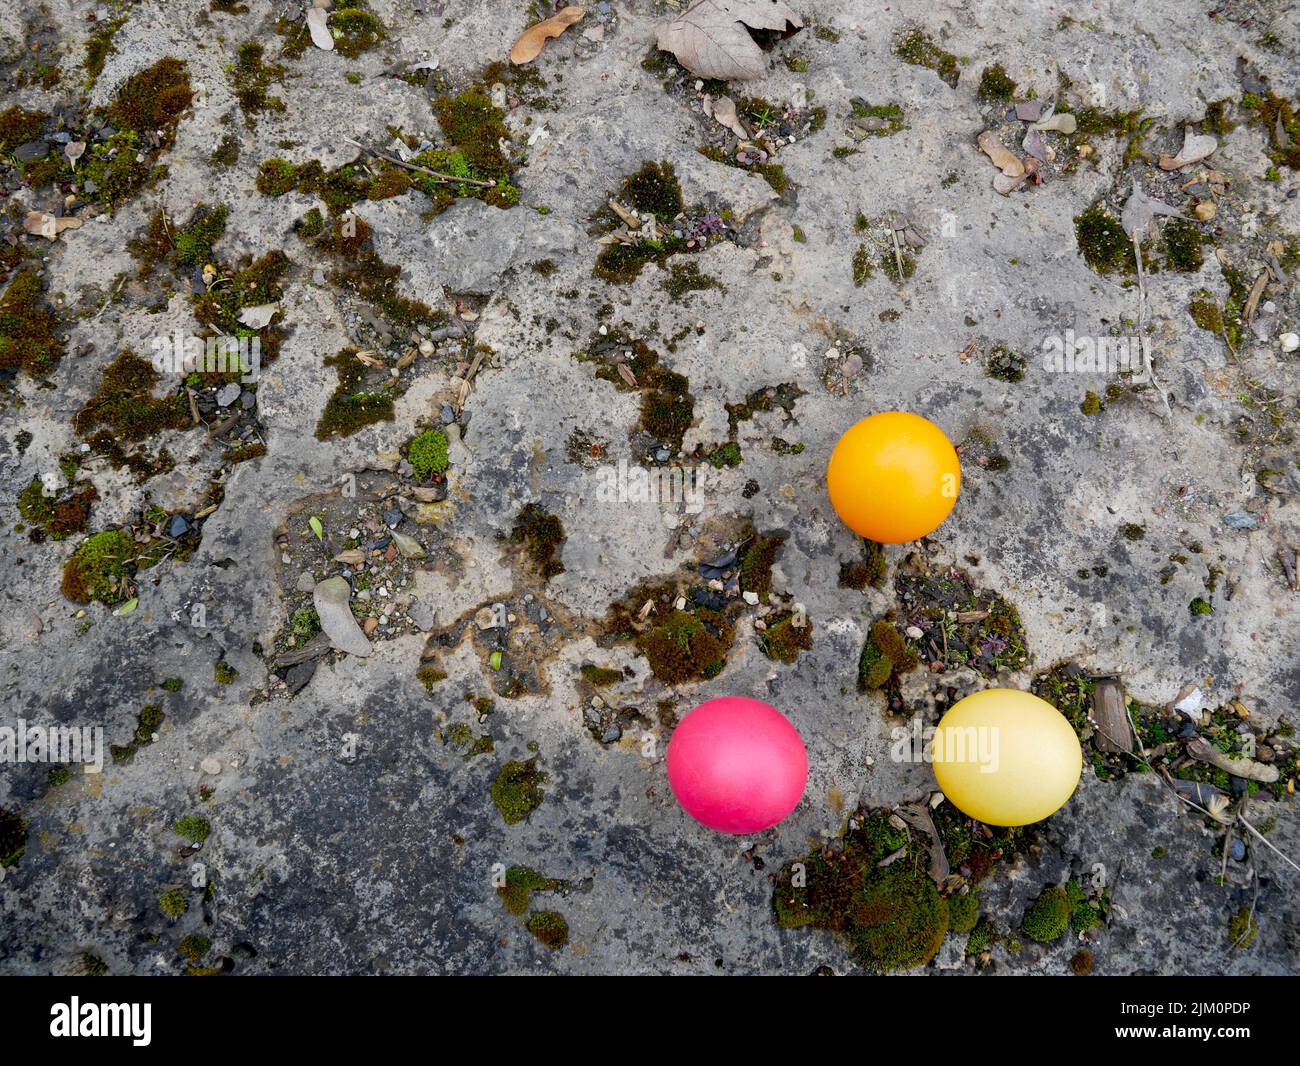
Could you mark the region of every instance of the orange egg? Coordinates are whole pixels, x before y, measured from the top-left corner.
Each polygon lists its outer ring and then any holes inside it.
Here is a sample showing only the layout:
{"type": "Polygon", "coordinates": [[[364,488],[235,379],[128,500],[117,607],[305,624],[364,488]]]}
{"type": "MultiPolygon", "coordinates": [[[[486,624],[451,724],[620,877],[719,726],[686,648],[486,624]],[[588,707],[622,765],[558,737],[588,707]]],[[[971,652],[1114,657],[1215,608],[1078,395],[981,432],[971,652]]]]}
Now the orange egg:
{"type": "Polygon", "coordinates": [[[897,411],[875,414],[856,423],[844,433],[833,450],[826,473],[829,497],[839,517],[860,536],[882,543],[903,543],[923,537],[941,525],[953,508],[960,488],[960,463],[953,445],[939,427],[917,414],[897,411]]]}

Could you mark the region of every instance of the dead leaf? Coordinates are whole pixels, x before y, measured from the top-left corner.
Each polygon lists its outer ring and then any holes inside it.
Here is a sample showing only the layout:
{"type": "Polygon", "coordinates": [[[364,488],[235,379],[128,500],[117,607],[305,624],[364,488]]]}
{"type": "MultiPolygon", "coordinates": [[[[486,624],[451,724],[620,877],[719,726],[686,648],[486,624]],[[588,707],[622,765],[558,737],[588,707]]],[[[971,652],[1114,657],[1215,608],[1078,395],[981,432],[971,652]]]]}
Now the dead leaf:
{"type": "Polygon", "coordinates": [[[714,119],[721,125],[728,129],[743,141],[749,139],[749,133],[739,118],[735,103],[731,98],[724,96],[713,102],[712,114],[714,119]]]}
{"type": "Polygon", "coordinates": [[[238,316],[239,322],[253,329],[258,330],[265,328],[279,308],[279,303],[266,304],[246,307],[241,309],[238,316]]]}
{"type": "Polygon", "coordinates": [[[1059,132],[1068,136],[1076,132],[1077,128],[1077,120],[1071,112],[1061,112],[1050,116],[1038,122],[1035,128],[1041,131],[1052,131],[1059,132]]]}
{"type": "Polygon", "coordinates": [[[350,566],[358,566],[365,562],[366,555],[363,549],[346,549],[333,557],[332,561],[341,563],[350,566]]]}
{"type": "Polygon", "coordinates": [[[639,387],[636,377],[630,368],[624,363],[621,362],[617,364],[617,371],[621,379],[630,387],[635,389],[639,387]]]}
{"type": "Polygon", "coordinates": [[[799,30],[803,25],[801,17],[781,0],[698,0],[679,17],[661,24],[657,30],[657,47],[674,54],[681,65],[700,77],[722,80],[748,80],[762,77],[766,69],[766,58],[748,30],[786,31],[789,25],[799,30]]]}
{"type": "Polygon", "coordinates": [[[1149,197],[1135,185],[1122,210],[1121,223],[1124,230],[1132,240],[1136,237],[1139,241],[1144,238],[1156,215],[1165,215],[1184,219],[1187,217],[1176,209],[1157,199],[1149,197]]]}
{"type": "Polygon", "coordinates": [[[334,40],[328,28],[328,11],[313,6],[307,13],[306,20],[313,44],[318,48],[325,50],[334,50],[334,40]]]}
{"type": "Polygon", "coordinates": [[[1160,168],[1169,171],[1176,170],[1206,158],[1217,150],[1218,144],[1216,138],[1206,135],[1193,134],[1191,127],[1185,127],[1183,146],[1177,156],[1160,155],[1159,160],[1160,168]]]}
{"type": "Polygon", "coordinates": [[[585,11],[579,7],[570,5],[565,7],[552,17],[525,30],[515,42],[510,53],[511,64],[520,65],[528,63],[540,54],[547,40],[559,36],[569,27],[584,17],[585,11]]]}
{"type": "Polygon", "coordinates": [[[1027,154],[1043,162],[1051,161],[1052,152],[1042,135],[1036,128],[1030,127],[1023,138],[1022,147],[1027,154]]]}
{"type": "Polygon", "coordinates": [[[82,141],[69,142],[65,147],[64,153],[70,165],[74,166],[84,153],[86,146],[86,142],[82,141]]]}
{"type": "Polygon", "coordinates": [[[45,237],[53,242],[63,230],[79,228],[82,224],[82,220],[74,216],[58,217],[45,213],[36,211],[29,211],[24,220],[23,225],[24,229],[28,234],[45,237]]]}
{"type": "Polygon", "coordinates": [[[996,134],[989,131],[984,131],[977,137],[977,143],[980,148],[1002,172],[1006,176],[1010,178],[1017,178],[1024,174],[1024,165],[1013,153],[1004,146],[996,134]]]}

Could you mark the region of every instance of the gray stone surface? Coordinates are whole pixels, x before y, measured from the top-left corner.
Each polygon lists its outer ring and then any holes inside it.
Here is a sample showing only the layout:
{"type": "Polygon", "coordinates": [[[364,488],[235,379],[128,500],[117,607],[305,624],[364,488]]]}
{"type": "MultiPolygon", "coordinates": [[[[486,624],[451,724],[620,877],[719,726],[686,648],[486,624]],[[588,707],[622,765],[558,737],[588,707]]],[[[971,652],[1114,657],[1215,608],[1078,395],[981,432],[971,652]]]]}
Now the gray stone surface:
{"type": "MultiPolygon", "coordinates": [[[[771,914],[772,874],[839,830],[851,805],[911,801],[934,787],[928,766],[892,761],[884,699],[853,687],[866,627],[895,605],[892,590],[840,588],[838,568],[861,550],[825,498],[824,463],[840,432],[869,412],[902,407],[927,415],[965,447],[962,497],[922,551],[1007,597],[1023,618],[1032,664],[998,681],[1019,688],[1060,660],[1122,679],[1131,698],[1163,706],[1194,681],[1215,707],[1239,697],[1265,732],[1298,717],[1300,628],[1277,554],[1300,543],[1295,466],[1296,364],[1275,339],[1300,321],[1296,274],[1271,289],[1277,332],[1227,358],[1222,341],[1190,323],[1193,292],[1228,293],[1210,246],[1200,273],[1149,276],[1146,306],[1169,410],[1149,386],[1087,418],[1079,403],[1113,378],[1044,372],[1038,353],[1047,335],[1125,333],[1139,314],[1133,285],[1092,273],[1078,253],[1072,219],[1104,195],[1121,202],[1133,178],[1122,138],[1097,138],[1095,157],[1042,186],[999,197],[975,140],[995,112],[975,94],[982,66],[995,61],[1044,100],[1068,77],[1074,103],[1154,117],[1153,152],[1175,149],[1212,101],[1243,96],[1242,58],[1290,100],[1300,91],[1295,32],[1281,3],[1225,4],[1218,19],[1177,0],[1096,3],[1073,19],[1029,1],[824,5],[813,26],[774,49],[767,79],[732,92],[827,108],[825,128],[780,148],[788,192],[695,151],[718,134],[695,97],[642,65],[666,4],[613,3],[598,43],[570,30],[537,60],[549,106],[511,109],[522,203],[506,212],[469,199],[430,219],[421,193],[357,205],[405,294],[450,314],[473,307],[473,343],[486,349],[452,436],[445,502],[407,501],[438,512],[419,532],[428,555],[392,589],[393,617],[411,602],[410,626],[381,629],[365,658],[332,654],[273,676],[269,654],[301,595],[298,573],[340,574],[322,547],[303,565],[304,499],[335,499],[346,475],[391,477],[406,441],[461,401],[456,359],[422,360],[391,421],[321,443],[313,434],[337,378],[321,360],[355,343],[357,304],[324,280],[322,257],[292,232],[314,198],[258,194],[255,169],[272,155],[336,166],[356,158],[348,138],[387,146],[389,126],[432,138],[439,128],[424,90],[383,72],[430,57],[457,87],[506,52],[527,21],[523,4],[465,0],[422,16],[401,0],[370,0],[390,36],[357,60],[316,50],[285,60],[273,26],[284,5],[248,0],[248,15],[209,13],[207,0],[135,3],[90,99],[103,105],[122,80],[168,53],[187,60],[203,103],[180,123],[164,181],[115,214],[40,246],[49,290],[63,295],[69,351],[46,386],[22,377],[3,387],[0,470],[5,501],[0,657],[5,723],[102,725],[106,744],[126,744],[144,704],[166,705],[157,743],[51,789],[42,766],[0,766],[0,807],[18,809],[31,826],[25,854],[0,882],[0,973],[65,973],[91,952],[116,973],[178,973],[177,938],[203,931],[238,973],[799,973],[855,970],[846,946],[824,932],[779,929],[771,914]],[[230,468],[196,550],[141,575],[130,615],[64,600],[58,573],[77,541],[33,543],[15,529],[17,494],[80,442],[70,422],[116,351],[195,325],[187,298],[101,302],[137,266],[126,247],[157,206],[182,219],[197,201],[228,203],[231,217],[217,252],[227,260],[283,248],[294,262],[282,304],[288,339],[256,387],[265,457],[230,468]],[[816,643],[792,665],[769,662],[745,621],[719,678],[669,691],[629,647],[598,648],[595,625],[613,600],[714,550],[709,530],[742,519],[790,534],[773,580],[808,608],[816,643]],[[737,427],[742,465],[708,472],[703,509],[677,538],[654,503],[603,503],[597,470],[572,461],[566,445],[575,429],[607,442],[601,463],[634,462],[638,401],[577,359],[603,324],[623,325],[689,380],[697,418],[684,443],[707,450],[728,435],[728,407],[773,384],[799,384],[793,422],[762,412],[737,427]],[[804,800],[785,823],[754,838],[724,838],[697,825],[675,804],[664,775],[660,699],[688,707],[725,692],[755,695],[785,711],[807,740],[811,772],[804,800]],[[689,258],[721,286],[672,300],[654,263],[625,287],[595,279],[592,221],[625,176],[650,159],[674,163],[688,204],[730,209],[739,236],[689,258]],[[910,279],[854,281],[855,217],[905,216],[929,235],[910,279]],[[533,900],[566,915],[570,946],[550,952],[501,906],[492,878],[506,865],[528,865],[571,885],[533,900]],[[290,71],[273,90],[287,105],[245,127],[224,71],[248,37],[290,71]],[[508,550],[514,516],[539,501],[565,524],[564,572],[544,584],[508,550]],[[502,763],[537,756],[546,798],[525,822],[505,825],[489,795],[502,763]],[[964,65],[957,88],[891,54],[892,36],[916,20],[964,65]],[[645,717],[588,725],[580,666],[591,661],[630,672],[602,698],[645,717]],[[903,107],[905,130],[856,142],[844,130],[852,96],[903,107]],[[487,659],[491,648],[532,663],[536,688],[504,699],[487,659]],[[995,343],[1026,353],[1031,367],[1019,384],[986,376],[982,358],[995,343]],[[855,345],[865,368],[842,388],[823,384],[828,348],[855,345]],[[425,688],[425,629],[471,629],[437,649],[446,680],[425,688]],[[492,736],[493,751],[470,758],[444,738],[452,722],[492,736]],[[169,827],[197,812],[213,827],[197,854],[169,827]],[[161,891],[195,883],[186,915],[172,922],[158,910],[161,891]],[[226,131],[242,141],[234,169],[208,163],[226,131]],[[1213,615],[1194,617],[1187,606],[1218,572],[1213,615]],[[500,603],[516,620],[480,632],[474,613],[500,603]],[[1004,471],[981,462],[980,433],[1010,462],[1004,471]],[[1222,516],[1247,509],[1259,522],[1231,529],[1222,516]],[[230,685],[212,680],[219,659],[239,671],[230,685]],[[777,434],[803,451],[782,456],[769,446],[777,434]],[[496,700],[480,720],[465,695],[496,700]],[[1254,475],[1280,468],[1271,492],[1254,475]]],[[[986,913],[1010,930],[1045,884],[1105,873],[1115,906],[1090,945],[1098,973],[1296,973],[1298,872],[1256,841],[1220,885],[1216,833],[1149,774],[1100,781],[1088,765],[1076,797],[983,885],[986,913]],[[1227,943],[1229,915],[1254,903],[1260,935],[1240,951],[1227,943]]],[[[1268,241],[1300,237],[1300,176],[1287,168],[1272,182],[1260,127],[1242,122],[1207,163],[1235,179],[1219,199],[1224,251],[1254,282],[1268,241]]],[[[213,465],[203,432],[165,431],[175,468],[141,484],[93,458],[82,470],[98,489],[91,529],[119,526],[151,505],[194,515],[213,465]]],[[[33,19],[54,22],[65,88],[15,90],[23,106],[51,110],[80,84],[85,11],[0,4],[4,54],[17,57],[33,19]]],[[[1078,943],[994,950],[1000,971],[1064,974],[1078,943]]],[[[1300,859],[1296,801],[1256,798],[1251,813],[1280,851],[1300,859]]],[[[911,697],[987,684],[967,671],[908,676],[911,697]]],[[[955,937],[926,972],[972,973],[955,937]]],[[[15,189],[12,204],[48,210],[52,190],[15,189]]],[[[891,582],[914,545],[888,548],[891,582]]],[[[1183,183],[1147,167],[1153,193],[1183,183]]]]}

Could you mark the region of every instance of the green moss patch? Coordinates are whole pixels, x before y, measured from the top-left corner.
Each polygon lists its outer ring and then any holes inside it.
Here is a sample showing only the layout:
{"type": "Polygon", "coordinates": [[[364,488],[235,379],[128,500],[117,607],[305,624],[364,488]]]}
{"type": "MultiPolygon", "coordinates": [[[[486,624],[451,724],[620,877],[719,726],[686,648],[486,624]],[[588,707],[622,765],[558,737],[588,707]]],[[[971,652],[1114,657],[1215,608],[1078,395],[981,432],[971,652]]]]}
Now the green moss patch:
{"type": "Polygon", "coordinates": [[[28,833],[28,823],[15,811],[0,807],[0,868],[16,867],[25,850],[28,833]]]}
{"type": "Polygon", "coordinates": [[[504,764],[491,787],[491,797],[506,824],[515,824],[527,818],[544,800],[545,794],[541,787],[548,776],[538,769],[536,757],[524,761],[513,760],[504,764]]]}
{"type": "Polygon", "coordinates": [[[810,926],[843,935],[863,967],[876,972],[915,968],[933,959],[950,927],[949,906],[926,871],[927,846],[909,840],[909,832],[891,822],[888,811],[859,811],[843,832],[839,845],[816,849],[801,860],[787,864],[779,873],[772,898],[778,923],[788,929],[810,926]],[[905,848],[905,853],[884,866],[879,863],[905,848]]]}
{"type": "Polygon", "coordinates": [[[329,22],[329,29],[335,43],[335,50],[347,58],[354,59],[376,47],[387,36],[385,28],[378,18],[357,0],[345,0],[345,5],[333,14],[329,22]]]}
{"type": "Polygon", "coordinates": [[[44,297],[40,278],[32,269],[25,269],[18,272],[0,298],[0,370],[20,370],[32,377],[44,377],[52,371],[63,355],[63,345],[57,333],[57,320],[44,297]]]}
{"type": "Polygon", "coordinates": [[[337,384],[318,423],[316,435],[319,440],[352,435],[364,427],[382,421],[392,421],[394,417],[394,400],[385,382],[372,384],[368,381],[370,368],[357,358],[357,350],[348,348],[325,360],[325,365],[336,369],[337,384]]]}
{"type": "Polygon", "coordinates": [[[102,425],[109,426],[118,437],[133,442],[152,437],[165,429],[179,429],[192,425],[187,399],[180,391],[158,400],[153,394],[159,375],[153,364],[127,349],[122,351],[118,358],[103,371],[98,392],[86,402],[74,418],[74,426],[83,435],[102,425]]]}
{"type": "Polygon", "coordinates": [[[173,825],[173,831],[178,835],[194,843],[201,844],[206,840],[210,832],[210,824],[206,819],[195,815],[188,815],[177,820],[173,825]]]}
{"type": "Polygon", "coordinates": [[[455,152],[441,156],[423,153],[413,161],[432,170],[478,181],[490,181],[496,184],[490,188],[479,188],[472,185],[449,186],[442,183],[431,189],[417,177],[415,183],[436,200],[454,189],[455,195],[477,197],[495,207],[510,208],[519,202],[520,193],[511,181],[517,166],[502,153],[500,144],[511,140],[501,110],[493,104],[485,86],[467,90],[455,96],[445,95],[435,99],[434,107],[440,126],[455,152]]]}
{"type": "Polygon", "coordinates": [[[73,486],[49,493],[41,479],[34,479],[20,494],[17,505],[20,516],[33,528],[28,533],[33,542],[47,537],[58,542],[74,534],[85,531],[93,502],[99,497],[93,484],[86,484],[79,487],[73,486]]]}
{"type": "Polygon", "coordinates": [[[245,118],[245,123],[251,127],[255,124],[256,114],[265,111],[283,112],[286,106],[283,100],[270,94],[268,90],[273,83],[282,80],[286,69],[280,64],[264,62],[264,47],[259,43],[250,39],[239,46],[234,64],[227,68],[228,81],[245,118]]]}
{"type": "Polygon", "coordinates": [[[812,648],[812,623],[807,617],[789,612],[781,612],[768,617],[765,629],[759,633],[758,646],[769,659],[786,663],[793,663],[801,652],[812,648]]]}
{"type": "Polygon", "coordinates": [[[893,53],[906,63],[926,68],[937,73],[941,80],[954,89],[961,74],[956,56],[941,49],[932,39],[919,29],[913,29],[898,35],[893,44],[893,53]]]}
{"type": "Polygon", "coordinates": [[[518,514],[511,532],[511,543],[523,546],[537,573],[545,580],[564,572],[564,566],[557,557],[566,538],[563,526],[559,518],[549,513],[536,503],[528,503],[518,514]]]}
{"type": "Polygon", "coordinates": [[[916,668],[920,661],[894,625],[886,619],[880,619],[872,624],[859,659],[858,672],[858,688],[863,691],[879,689],[888,686],[897,686],[899,676],[916,668]]]}
{"type": "Polygon", "coordinates": [[[1008,74],[1002,64],[998,63],[984,68],[981,75],[978,88],[978,96],[989,100],[1008,101],[1015,95],[1017,84],[1008,74]]]}
{"type": "Polygon", "coordinates": [[[899,624],[905,628],[911,624],[922,631],[922,638],[915,642],[915,649],[923,663],[939,662],[946,668],[966,664],[990,679],[1003,669],[1021,669],[1029,659],[1023,627],[1016,609],[996,593],[977,588],[966,574],[955,568],[931,570],[927,575],[903,574],[896,581],[897,597],[904,606],[899,613],[899,624]]]}
{"type": "Polygon", "coordinates": [[[1095,272],[1103,275],[1117,272],[1128,274],[1136,271],[1136,260],[1132,243],[1118,220],[1101,206],[1095,206],[1078,215],[1074,221],[1077,245],[1087,264],[1095,272]]]}
{"type": "Polygon", "coordinates": [[[425,480],[436,474],[441,475],[446,471],[449,463],[448,454],[449,443],[445,433],[440,430],[429,430],[418,435],[408,444],[407,457],[417,476],[425,480]]]}
{"type": "Polygon", "coordinates": [[[1041,943],[1049,943],[1060,939],[1069,928],[1071,908],[1066,890],[1060,886],[1048,886],[1027,909],[1022,920],[1021,930],[1026,937],[1041,943]]]}
{"type": "Polygon", "coordinates": [[[97,600],[112,607],[127,600],[130,583],[130,568],[138,549],[132,538],[123,530],[106,530],[90,536],[83,540],[65,564],[61,585],[64,595],[73,602],[86,603],[97,600]]]}
{"type": "Polygon", "coordinates": [[[721,671],[734,634],[732,627],[722,615],[716,612],[703,610],[693,614],[686,611],[675,610],[638,637],[637,646],[646,658],[654,675],[665,684],[675,684],[711,678],[721,671]]]}
{"type": "Polygon", "coordinates": [[[524,866],[510,866],[505,873],[505,884],[497,888],[497,893],[510,913],[516,915],[524,914],[528,907],[532,892],[544,892],[561,890],[567,886],[567,882],[546,877],[535,870],[524,866]]]}
{"type": "Polygon", "coordinates": [[[542,911],[530,916],[527,922],[527,928],[535,937],[550,949],[556,950],[565,946],[568,942],[569,930],[567,922],[557,911],[542,911]]]}

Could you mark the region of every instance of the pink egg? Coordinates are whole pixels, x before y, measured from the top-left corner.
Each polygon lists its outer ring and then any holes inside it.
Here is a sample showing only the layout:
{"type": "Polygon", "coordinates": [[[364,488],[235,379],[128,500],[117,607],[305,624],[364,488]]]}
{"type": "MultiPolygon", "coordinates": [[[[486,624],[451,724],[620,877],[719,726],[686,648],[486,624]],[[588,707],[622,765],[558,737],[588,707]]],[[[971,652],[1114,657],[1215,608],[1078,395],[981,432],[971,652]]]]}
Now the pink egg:
{"type": "Polygon", "coordinates": [[[798,731],[778,710],[763,702],[737,695],[710,699],[687,714],[671,736],[666,758],[669,783],[681,806],[700,823],[724,833],[747,834],[764,830],[780,822],[795,808],[804,793],[808,768],[806,749],[798,731]]]}

